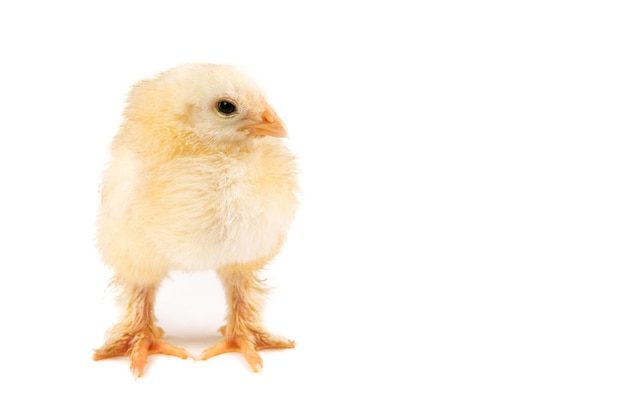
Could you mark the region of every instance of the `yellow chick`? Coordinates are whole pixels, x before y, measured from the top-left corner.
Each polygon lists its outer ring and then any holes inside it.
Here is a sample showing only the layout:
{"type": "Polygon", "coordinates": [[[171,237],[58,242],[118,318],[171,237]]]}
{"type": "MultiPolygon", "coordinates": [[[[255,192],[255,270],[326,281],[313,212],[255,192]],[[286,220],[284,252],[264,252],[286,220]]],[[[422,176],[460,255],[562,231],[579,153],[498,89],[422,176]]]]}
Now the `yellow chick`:
{"type": "Polygon", "coordinates": [[[163,330],[155,325],[154,308],[155,296],[160,284],[172,268],[189,271],[215,269],[224,287],[228,305],[227,324],[219,329],[225,339],[202,352],[202,360],[227,352],[240,352],[254,371],[261,371],[262,361],[257,351],[269,348],[293,348],[295,342],[267,334],[261,320],[262,302],[265,290],[258,273],[278,252],[296,212],[298,189],[295,158],[279,138],[287,137],[284,125],[254,84],[230,66],[210,64],[186,64],[162,73],[155,78],[139,82],[130,90],[122,124],[110,147],[111,161],[103,176],[101,205],[98,220],[98,244],[104,262],[114,270],[113,284],[119,291],[125,311],[120,321],[109,330],[104,345],[93,354],[95,360],[119,356],[130,356],[132,374],[142,376],[149,354],[165,354],[186,358],[187,352],[162,340],[163,330]]]}

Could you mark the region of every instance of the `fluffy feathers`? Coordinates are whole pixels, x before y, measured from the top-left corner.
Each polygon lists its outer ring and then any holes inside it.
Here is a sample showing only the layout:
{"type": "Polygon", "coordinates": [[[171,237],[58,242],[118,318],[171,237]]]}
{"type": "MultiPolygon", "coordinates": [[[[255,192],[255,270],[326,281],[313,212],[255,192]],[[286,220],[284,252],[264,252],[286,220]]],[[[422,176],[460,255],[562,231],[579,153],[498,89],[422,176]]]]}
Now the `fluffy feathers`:
{"type": "Polygon", "coordinates": [[[171,269],[193,270],[214,268],[223,281],[229,306],[224,340],[206,351],[202,357],[207,358],[225,351],[241,351],[254,370],[260,369],[261,362],[256,350],[269,347],[280,348],[293,347],[293,342],[270,336],[263,331],[260,316],[262,291],[258,284],[257,272],[278,252],[296,212],[298,187],[294,157],[278,137],[286,135],[283,124],[253,83],[229,66],[205,64],[188,64],[168,71],[134,86],[129,95],[123,123],[111,146],[111,162],[103,177],[101,209],[98,220],[98,242],[104,262],[116,272],[114,282],[125,298],[126,312],[119,324],[112,328],[103,347],[96,351],[95,359],[124,355],[130,356],[133,373],[141,376],[148,354],[156,351],[183,357],[184,351],[161,340],[162,331],[154,326],[153,307],[155,294],[159,284],[171,269]]]}

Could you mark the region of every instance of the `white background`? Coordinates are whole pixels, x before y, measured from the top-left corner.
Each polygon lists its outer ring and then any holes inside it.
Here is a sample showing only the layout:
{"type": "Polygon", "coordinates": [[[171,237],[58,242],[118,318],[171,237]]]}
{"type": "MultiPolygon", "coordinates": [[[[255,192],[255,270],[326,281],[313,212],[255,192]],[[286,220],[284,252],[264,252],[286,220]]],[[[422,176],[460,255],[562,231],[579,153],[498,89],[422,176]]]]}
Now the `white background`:
{"type": "MultiPolygon", "coordinates": [[[[246,5],[235,1],[118,2],[6,2],[0,7],[1,71],[0,84],[1,144],[0,161],[2,278],[0,289],[2,416],[159,416],[163,414],[182,416],[345,416],[500,417],[623,417],[626,413],[626,294],[624,257],[626,253],[626,57],[626,16],[618,1],[573,1],[293,2],[265,1],[246,5]],[[190,60],[238,64],[258,81],[290,131],[289,145],[300,157],[303,205],[284,250],[267,274],[275,289],[266,307],[267,328],[297,341],[296,350],[263,352],[265,371],[254,375],[239,355],[229,354],[203,362],[151,356],[144,378],[133,380],[127,359],[93,362],[90,355],[116,317],[105,287],[111,273],[102,266],[94,245],[94,220],[98,203],[98,186],[109,142],[117,130],[126,91],[133,82],[190,60]]],[[[191,274],[174,273],[162,288],[156,311],[170,339],[196,353],[215,342],[224,314],[224,298],[213,272],[191,274]]]]}

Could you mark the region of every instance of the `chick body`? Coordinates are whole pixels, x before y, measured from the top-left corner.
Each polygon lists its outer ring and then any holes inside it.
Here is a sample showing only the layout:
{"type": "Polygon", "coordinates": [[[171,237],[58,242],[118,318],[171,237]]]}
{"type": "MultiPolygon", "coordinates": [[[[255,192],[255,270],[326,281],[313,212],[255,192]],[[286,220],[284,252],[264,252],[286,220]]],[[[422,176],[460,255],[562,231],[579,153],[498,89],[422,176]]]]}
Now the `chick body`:
{"type": "Polygon", "coordinates": [[[100,222],[100,240],[104,261],[114,268],[136,273],[129,274],[127,280],[139,283],[149,280],[158,280],[161,272],[172,268],[186,270],[215,269],[226,264],[243,263],[270,256],[276,252],[294,217],[297,206],[294,159],[277,138],[254,138],[248,149],[191,156],[179,156],[147,167],[126,150],[120,150],[120,158],[115,159],[105,177],[104,193],[109,196],[104,202],[100,222]],[[144,270],[156,270],[156,277],[152,279],[144,270]]]}
{"type": "MultiPolygon", "coordinates": [[[[134,373],[141,375],[147,354],[142,352],[134,340],[146,339],[149,351],[159,344],[162,331],[156,330],[152,312],[156,290],[171,269],[193,270],[216,269],[224,285],[229,306],[228,325],[222,330],[226,336],[224,348],[249,344],[257,349],[270,348],[257,343],[263,340],[285,346],[293,346],[292,342],[272,337],[262,331],[260,316],[262,289],[257,273],[278,252],[296,212],[298,187],[294,156],[277,136],[285,133],[282,123],[256,87],[232,67],[207,64],[192,64],[176,68],[134,86],[129,95],[123,123],[111,146],[111,161],[103,177],[101,206],[98,222],[98,242],[104,262],[115,271],[114,283],[125,297],[127,312],[119,324],[113,327],[103,348],[96,351],[96,359],[129,354],[134,373]],[[236,108],[235,114],[221,113],[220,104],[226,100],[236,108]]],[[[258,356],[244,354],[253,369],[261,366],[258,356]]],[[[214,350],[207,357],[221,353],[214,350]]]]}

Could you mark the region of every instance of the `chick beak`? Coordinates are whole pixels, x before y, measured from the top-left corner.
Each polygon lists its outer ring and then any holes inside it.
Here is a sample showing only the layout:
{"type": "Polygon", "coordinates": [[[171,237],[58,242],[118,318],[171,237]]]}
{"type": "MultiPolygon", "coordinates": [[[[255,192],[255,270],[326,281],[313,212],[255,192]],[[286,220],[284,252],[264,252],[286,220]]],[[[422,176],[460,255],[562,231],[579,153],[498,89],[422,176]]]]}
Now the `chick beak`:
{"type": "Polygon", "coordinates": [[[261,116],[261,121],[259,122],[244,126],[239,130],[245,130],[252,136],[270,136],[278,138],[283,138],[287,137],[287,132],[282,122],[275,112],[271,107],[267,107],[261,116]]]}

